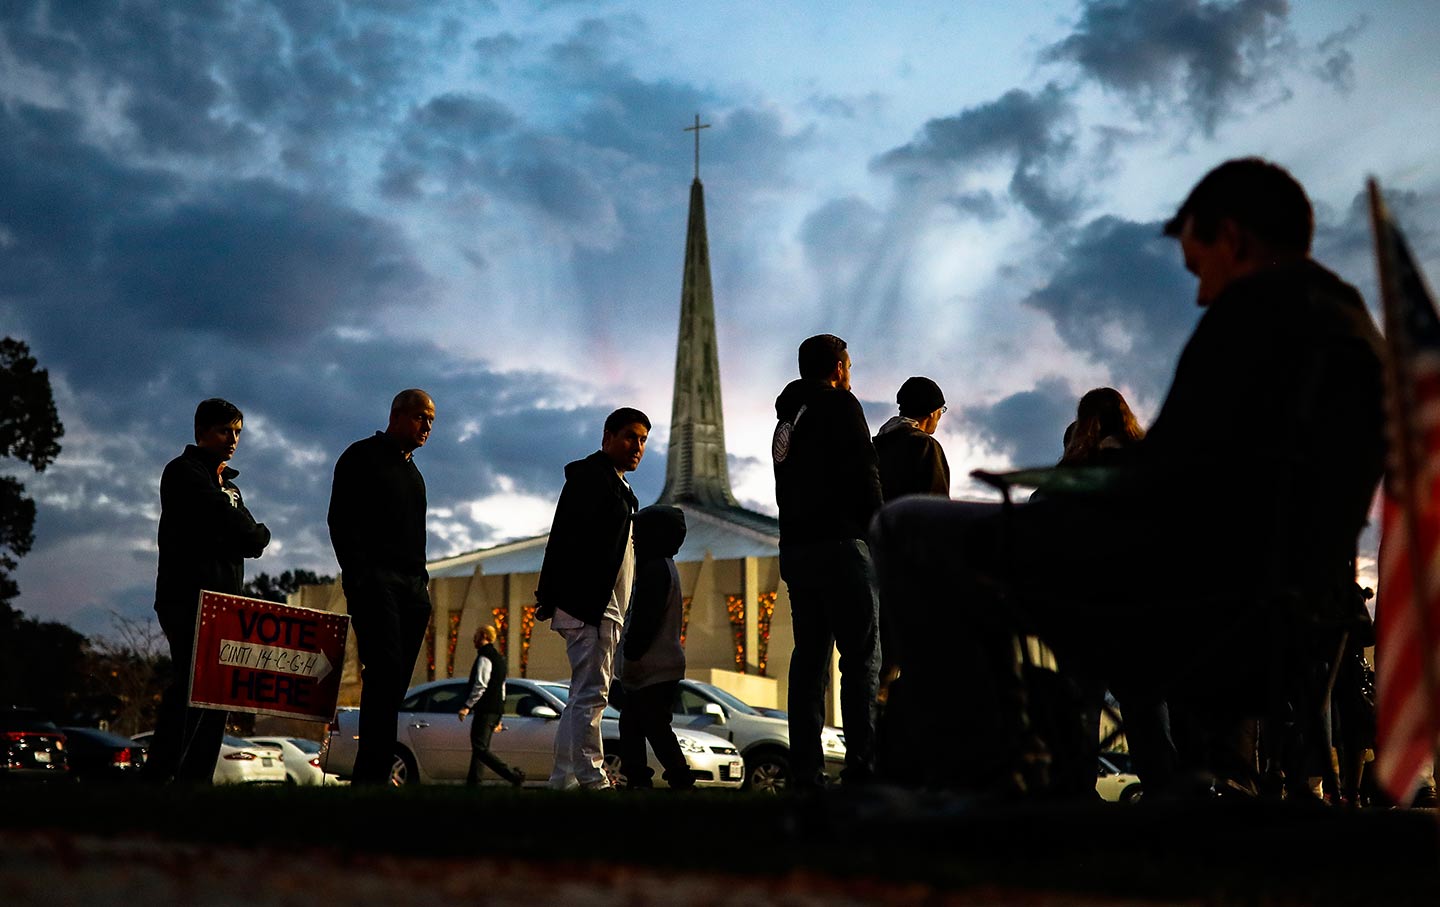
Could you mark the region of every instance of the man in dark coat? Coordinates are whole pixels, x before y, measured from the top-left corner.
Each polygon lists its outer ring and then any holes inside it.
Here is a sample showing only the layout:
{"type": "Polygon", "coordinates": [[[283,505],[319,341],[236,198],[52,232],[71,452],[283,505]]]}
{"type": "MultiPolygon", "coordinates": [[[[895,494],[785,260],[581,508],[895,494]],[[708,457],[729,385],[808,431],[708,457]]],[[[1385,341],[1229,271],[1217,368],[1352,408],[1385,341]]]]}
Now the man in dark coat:
{"type": "Polygon", "coordinates": [[[555,512],[536,591],[537,620],[551,620],[551,627],[564,638],[572,673],[568,704],[561,716],[555,739],[555,760],[549,786],[556,789],[608,789],[612,786],[604,771],[600,723],[613,681],[615,653],[634,583],[635,564],[631,521],[639,504],[624,474],[639,467],[651,424],[646,414],[629,407],[612,411],[604,425],[600,450],[565,466],[566,479],[555,512]]]}
{"type": "Polygon", "coordinates": [[[155,610],[170,647],[172,675],[161,702],[154,738],[147,757],[145,776],[151,780],[205,784],[211,781],[228,717],[227,711],[187,707],[201,590],[238,595],[243,584],[243,559],[260,557],[271,538],[268,528],[251,516],[234,481],[239,472],[227,465],[236,451],[243,426],[243,414],[230,402],[213,397],[198,404],[194,419],[195,442],[165,467],[160,484],[161,512],[158,536],[159,556],[155,610]]]}
{"type": "Polygon", "coordinates": [[[822,735],[824,702],[833,650],[840,652],[841,706],[847,753],[842,782],[862,785],[874,775],[874,730],[880,652],[876,579],[866,538],[867,528],[882,499],[875,452],[861,406],[850,390],[851,361],[844,339],[826,333],[805,339],[798,351],[800,378],[788,384],[776,400],[777,425],[772,445],[780,528],[780,569],[789,591],[795,642],[789,673],[788,708],[791,748],[792,785],[800,791],[824,786],[822,735]]]}
{"type": "Polygon", "coordinates": [[[526,777],[524,771],[510,766],[490,751],[493,732],[504,730],[501,722],[506,696],[507,661],[495,646],[498,631],[492,626],[486,625],[477,629],[473,641],[478,653],[470,673],[470,688],[465,703],[457,714],[461,721],[473,713],[470,735],[472,754],[466,783],[470,786],[478,785],[486,765],[515,787],[522,786],[526,777]]]}
{"type": "Polygon", "coordinates": [[[948,497],[950,489],[950,469],[943,448],[933,436],[946,409],[944,396],[938,385],[928,377],[917,376],[906,379],[896,395],[900,413],[883,424],[874,438],[884,499],[886,503],[908,494],[928,494],[948,497]]]}
{"type": "Polygon", "coordinates": [[[427,442],[436,416],[432,398],[421,389],[406,389],[392,400],[387,428],[348,446],[335,465],[328,517],[331,540],[341,569],[341,581],[357,644],[362,673],[358,747],[352,774],[354,784],[388,784],[394,763],[399,706],[409,686],[431,616],[426,559],[426,487],[411,454],[427,442]]]}
{"type": "MultiPolygon", "coordinates": [[[[933,725],[915,729],[930,745],[967,755],[922,782],[994,789],[1012,783],[1027,754],[1022,696],[1015,697],[1015,630],[1035,631],[1051,644],[1063,669],[1085,672],[1109,685],[1125,711],[1185,695],[1198,684],[1213,703],[1235,694],[1229,677],[1246,678],[1270,662],[1299,623],[1267,628],[1267,621],[1293,619],[1275,603],[1297,601],[1320,614],[1337,613],[1354,593],[1354,553],[1384,463],[1382,341],[1358,292],[1309,257],[1314,215],[1304,190],[1287,171],[1265,160],[1228,160],[1198,183],[1165,230],[1179,240],[1186,268],[1198,278],[1197,301],[1205,310],[1180,358],[1169,393],[1133,460],[1112,469],[1105,487],[1087,495],[1058,488],[1043,501],[1013,508],[910,497],[884,507],[873,529],[884,592],[913,604],[902,613],[907,677],[917,674],[940,706],[959,688],[967,705],[963,734],[933,725]],[[974,738],[997,742],[983,749],[967,745],[974,738]],[[1108,568],[1119,556],[1126,566],[1119,574],[1108,568]]],[[[1174,753],[1159,724],[1126,729],[1148,794],[1172,778],[1174,753]],[[1141,729],[1158,733],[1162,739],[1138,740],[1141,729]]]]}

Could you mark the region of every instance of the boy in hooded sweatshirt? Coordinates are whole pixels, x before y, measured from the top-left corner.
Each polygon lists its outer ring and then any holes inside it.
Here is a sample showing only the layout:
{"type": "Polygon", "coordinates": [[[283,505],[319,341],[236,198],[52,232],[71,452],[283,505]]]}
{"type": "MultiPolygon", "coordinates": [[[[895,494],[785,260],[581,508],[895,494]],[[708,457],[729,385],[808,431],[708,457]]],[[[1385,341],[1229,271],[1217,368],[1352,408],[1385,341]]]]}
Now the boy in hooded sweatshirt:
{"type": "Polygon", "coordinates": [[[633,520],[636,573],[634,590],[620,645],[622,658],[619,677],[625,697],[619,723],[621,770],[630,788],[651,788],[653,771],[649,766],[646,751],[647,739],[664,769],[663,778],[672,790],[693,789],[694,777],[671,727],[672,707],[680,680],[685,676],[686,660],[681,640],[683,605],[678,572],[673,558],[686,537],[685,513],[674,506],[654,505],[637,511],[633,520]]]}

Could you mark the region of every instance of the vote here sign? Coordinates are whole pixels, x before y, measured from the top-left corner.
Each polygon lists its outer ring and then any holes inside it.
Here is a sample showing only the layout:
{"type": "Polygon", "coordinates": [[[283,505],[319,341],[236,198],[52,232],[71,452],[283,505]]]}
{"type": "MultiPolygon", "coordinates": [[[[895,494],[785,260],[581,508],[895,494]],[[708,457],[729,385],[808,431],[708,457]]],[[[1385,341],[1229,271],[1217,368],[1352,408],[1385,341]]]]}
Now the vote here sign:
{"type": "Polygon", "coordinates": [[[232,595],[202,591],[190,689],[191,706],[328,722],[335,714],[349,622],[349,616],[232,595]]]}

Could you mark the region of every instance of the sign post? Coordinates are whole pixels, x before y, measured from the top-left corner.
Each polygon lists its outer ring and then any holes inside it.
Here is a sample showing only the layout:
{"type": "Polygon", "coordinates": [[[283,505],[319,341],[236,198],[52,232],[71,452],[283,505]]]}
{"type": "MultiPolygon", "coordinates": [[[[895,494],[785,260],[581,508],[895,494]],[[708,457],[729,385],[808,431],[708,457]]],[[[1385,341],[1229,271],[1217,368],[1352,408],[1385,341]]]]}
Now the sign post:
{"type": "Polygon", "coordinates": [[[328,722],[335,714],[349,623],[349,616],[233,595],[202,591],[189,695],[190,706],[328,722]]]}

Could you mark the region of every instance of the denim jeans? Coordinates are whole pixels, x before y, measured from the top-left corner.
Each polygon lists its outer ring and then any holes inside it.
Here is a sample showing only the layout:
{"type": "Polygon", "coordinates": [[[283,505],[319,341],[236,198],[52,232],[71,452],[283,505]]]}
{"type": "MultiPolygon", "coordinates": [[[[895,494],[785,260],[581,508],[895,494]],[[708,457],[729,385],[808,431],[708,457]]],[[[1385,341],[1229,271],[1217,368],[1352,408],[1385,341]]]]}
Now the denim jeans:
{"type": "Polygon", "coordinates": [[[833,650],[840,652],[841,706],[847,751],[842,780],[864,783],[874,772],[876,694],[878,689],[880,657],[876,576],[866,542],[859,540],[839,540],[782,545],[780,555],[781,573],[789,588],[795,644],[789,671],[788,707],[793,785],[801,789],[823,784],[824,765],[821,732],[824,721],[824,702],[833,650]]]}

